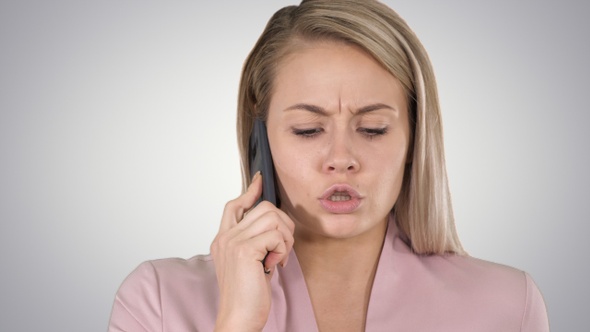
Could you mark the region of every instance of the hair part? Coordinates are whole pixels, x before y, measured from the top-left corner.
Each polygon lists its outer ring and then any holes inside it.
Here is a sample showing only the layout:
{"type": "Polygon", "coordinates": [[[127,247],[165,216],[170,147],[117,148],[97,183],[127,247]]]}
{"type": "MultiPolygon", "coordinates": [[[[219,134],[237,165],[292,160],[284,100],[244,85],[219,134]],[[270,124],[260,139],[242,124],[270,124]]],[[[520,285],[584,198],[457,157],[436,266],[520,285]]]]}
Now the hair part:
{"type": "Polygon", "coordinates": [[[424,47],[402,18],[390,8],[374,0],[303,0],[299,6],[290,6],[282,8],[273,15],[245,62],[240,83],[238,102],[237,127],[242,169],[243,190],[250,184],[248,160],[248,144],[254,118],[265,119],[273,92],[273,82],[279,65],[284,58],[305,43],[320,41],[338,41],[356,45],[369,54],[395,77],[399,80],[407,95],[411,134],[408,158],[401,190],[392,212],[402,236],[416,253],[425,255],[450,253],[465,254],[456,231],[445,164],[442,126],[437,88],[433,70],[424,47]]]}

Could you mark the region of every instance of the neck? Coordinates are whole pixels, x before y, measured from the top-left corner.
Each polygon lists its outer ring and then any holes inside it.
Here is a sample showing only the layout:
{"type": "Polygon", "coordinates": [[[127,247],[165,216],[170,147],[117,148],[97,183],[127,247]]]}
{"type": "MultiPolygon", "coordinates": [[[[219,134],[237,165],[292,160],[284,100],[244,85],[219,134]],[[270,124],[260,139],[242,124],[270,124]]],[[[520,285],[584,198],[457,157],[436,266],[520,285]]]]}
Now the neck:
{"type": "Polygon", "coordinates": [[[305,234],[295,234],[295,248],[299,262],[306,280],[315,279],[321,276],[332,276],[328,278],[319,280],[332,280],[336,279],[343,280],[365,279],[369,277],[372,282],[380,255],[387,228],[388,219],[368,231],[352,238],[341,239],[329,238],[316,235],[312,236],[305,234]]]}
{"type": "Polygon", "coordinates": [[[375,275],[387,227],[387,220],[385,220],[363,234],[352,238],[338,239],[315,236],[306,236],[305,232],[296,230],[295,248],[297,256],[307,287],[319,330],[340,330],[361,331],[365,329],[366,316],[375,275]]]}

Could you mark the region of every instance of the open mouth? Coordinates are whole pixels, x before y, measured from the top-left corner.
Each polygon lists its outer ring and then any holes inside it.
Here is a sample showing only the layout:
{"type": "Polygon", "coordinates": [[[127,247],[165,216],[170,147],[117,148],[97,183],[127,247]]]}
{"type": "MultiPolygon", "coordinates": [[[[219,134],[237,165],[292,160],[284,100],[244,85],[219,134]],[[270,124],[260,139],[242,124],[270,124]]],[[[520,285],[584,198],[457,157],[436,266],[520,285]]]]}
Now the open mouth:
{"type": "Polygon", "coordinates": [[[327,211],[331,213],[341,214],[354,212],[361,205],[362,197],[351,185],[345,184],[336,184],[327,189],[319,199],[321,206],[327,211]]]}
{"type": "Polygon", "coordinates": [[[342,192],[336,191],[331,195],[327,198],[331,201],[335,202],[342,201],[347,201],[352,199],[351,195],[347,192],[346,191],[342,192]]]}

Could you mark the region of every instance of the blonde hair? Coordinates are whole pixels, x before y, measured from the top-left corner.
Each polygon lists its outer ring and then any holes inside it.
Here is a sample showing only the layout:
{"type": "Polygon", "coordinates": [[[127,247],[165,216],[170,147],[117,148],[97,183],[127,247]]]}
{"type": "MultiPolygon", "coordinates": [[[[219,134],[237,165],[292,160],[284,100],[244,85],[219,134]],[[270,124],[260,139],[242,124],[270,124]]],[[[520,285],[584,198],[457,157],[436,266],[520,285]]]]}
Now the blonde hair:
{"type": "Polygon", "coordinates": [[[281,59],[300,43],[321,40],[333,40],[353,44],[363,49],[400,81],[408,96],[412,138],[410,144],[409,162],[406,167],[401,191],[392,212],[402,236],[417,254],[464,253],[456,232],[445,165],[442,128],[438,97],[434,74],[427,53],[415,35],[400,16],[390,8],[376,1],[366,0],[303,0],[299,6],[290,6],[282,8],[273,15],[244,64],[239,90],[237,124],[239,147],[241,156],[243,187],[247,187],[250,182],[248,162],[248,144],[254,117],[265,118],[273,88],[273,79],[281,59]]]}

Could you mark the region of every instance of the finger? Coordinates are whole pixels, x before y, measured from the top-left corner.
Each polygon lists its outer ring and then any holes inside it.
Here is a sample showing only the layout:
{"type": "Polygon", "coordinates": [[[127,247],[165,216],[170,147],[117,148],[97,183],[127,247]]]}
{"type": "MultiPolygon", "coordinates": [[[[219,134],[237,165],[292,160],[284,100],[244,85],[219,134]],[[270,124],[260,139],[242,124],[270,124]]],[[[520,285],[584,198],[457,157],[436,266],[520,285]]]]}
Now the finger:
{"type": "MultiPolygon", "coordinates": [[[[256,221],[248,224],[248,227],[243,227],[242,222],[236,227],[229,232],[231,233],[236,232],[235,238],[245,240],[258,236],[263,233],[276,230],[280,232],[283,237],[287,252],[287,255],[285,255],[280,259],[280,263],[284,266],[288,263],[288,254],[292,249],[294,242],[292,220],[283,212],[275,208],[274,208],[257,217],[256,221]],[[282,219],[286,217],[286,221],[282,219]]],[[[273,262],[273,267],[277,262],[273,262]]]]}
{"type": "Polygon", "coordinates": [[[246,239],[255,237],[263,233],[274,230],[277,230],[283,234],[284,240],[291,243],[293,242],[293,233],[292,231],[280,216],[280,210],[275,209],[267,211],[257,218],[256,222],[252,222],[248,224],[248,227],[244,227],[240,224],[229,232],[237,232],[237,238],[246,239]]]}
{"type": "MultiPolygon", "coordinates": [[[[239,225],[234,228],[235,231],[240,233],[241,237],[248,238],[254,237],[262,233],[275,229],[281,231],[286,241],[293,242],[294,224],[290,218],[282,211],[272,206],[271,208],[257,207],[242,220],[239,225]]],[[[264,201],[259,205],[264,205],[264,201]]],[[[271,205],[273,204],[266,202],[268,204],[271,205]]]]}
{"type": "Polygon", "coordinates": [[[246,192],[237,198],[228,202],[225,206],[223,213],[219,231],[221,232],[226,231],[233,227],[242,220],[245,212],[252,208],[255,203],[262,193],[262,177],[259,171],[257,172],[246,192]]]}
{"type": "Polygon", "coordinates": [[[277,230],[271,230],[251,239],[250,244],[260,249],[255,257],[256,261],[263,261],[264,265],[263,269],[272,269],[289,254],[289,247],[284,240],[283,234],[277,230]]]}
{"type": "Polygon", "coordinates": [[[287,226],[291,233],[293,233],[295,226],[291,218],[283,211],[274,206],[273,204],[267,201],[263,201],[254,208],[249,211],[243,218],[240,222],[238,226],[240,229],[244,229],[250,226],[250,224],[256,222],[263,215],[271,211],[277,214],[281,221],[287,226]]]}
{"type": "Polygon", "coordinates": [[[285,239],[287,239],[286,243],[287,247],[287,253],[284,257],[280,262],[280,263],[283,267],[287,265],[290,251],[291,251],[294,245],[294,236],[293,236],[295,228],[295,225],[293,221],[285,212],[281,210],[277,210],[278,213],[282,220],[284,225],[286,228],[286,232],[288,232],[289,236],[285,236],[285,239]]]}

